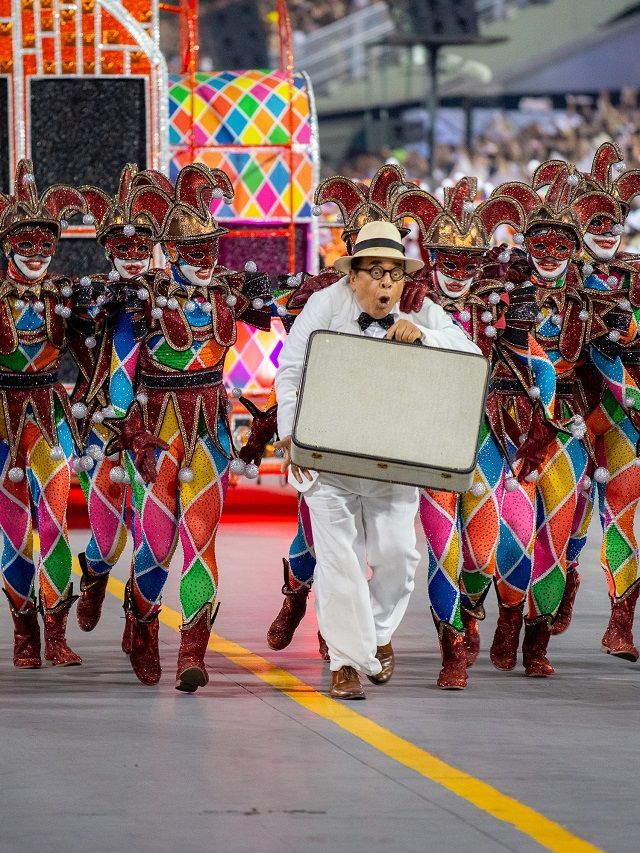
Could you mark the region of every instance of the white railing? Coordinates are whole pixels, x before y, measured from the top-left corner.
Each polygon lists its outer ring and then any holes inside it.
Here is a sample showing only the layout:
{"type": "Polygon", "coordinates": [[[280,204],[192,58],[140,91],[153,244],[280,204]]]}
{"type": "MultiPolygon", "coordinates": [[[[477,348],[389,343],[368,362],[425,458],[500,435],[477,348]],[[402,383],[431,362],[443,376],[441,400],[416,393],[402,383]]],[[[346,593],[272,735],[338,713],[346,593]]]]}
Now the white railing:
{"type": "Polygon", "coordinates": [[[297,33],[294,37],[294,45],[296,66],[303,69],[309,74],[316,89],[323,87],[331,81],[336,81],[361,78],[365,74],[367,62],[367,47],[381,41],[395,29],[386,2],[377,2],[369,6],[321,28],[305,36],[297,33]]]}
{"type": "MultiPolygon", "coordinates": [[[[305,35],[300,32],[294,32],[294,50],[296,67],[303,69],[309,74],[316,90],[320,92],[331,83],[338,83],[362,78],[366,75],[369,62],[369,48],[384,41],[385,37],[394,32],[395,27],[386,2],[377,2],[305,35]]],[[[476,9],[480,23],[487,23],[512,16],[520,8],[540,0],[476,0],[476,9]]]]}

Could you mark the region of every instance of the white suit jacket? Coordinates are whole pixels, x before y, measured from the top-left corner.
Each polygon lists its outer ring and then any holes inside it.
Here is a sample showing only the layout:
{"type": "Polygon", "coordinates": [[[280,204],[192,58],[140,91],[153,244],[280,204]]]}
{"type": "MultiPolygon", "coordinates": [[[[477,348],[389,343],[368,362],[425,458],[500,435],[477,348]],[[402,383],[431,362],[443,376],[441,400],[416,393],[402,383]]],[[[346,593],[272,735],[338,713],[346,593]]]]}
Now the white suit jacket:
{"type": "MultiPolygon", "coordinates": [[[[292,431],[298,390],[301,378],[307,343],[312,331],[325,330],[364,335],[357,322],[362,311],[349,285],[348,277],[344,276],[332,285],[312,295],[295,321],[281,351],[275,381],[278,410],[278,432],[281,438],[289,436],[292,431]]],[[[419,318],[413,314],[404,314],[395,308],[394,313],[398,319],[406,319],[415,324],[422,332],[424,344],[433,347],[480,353],[479,349],[443,309],[426,298],[419,318]]]]}

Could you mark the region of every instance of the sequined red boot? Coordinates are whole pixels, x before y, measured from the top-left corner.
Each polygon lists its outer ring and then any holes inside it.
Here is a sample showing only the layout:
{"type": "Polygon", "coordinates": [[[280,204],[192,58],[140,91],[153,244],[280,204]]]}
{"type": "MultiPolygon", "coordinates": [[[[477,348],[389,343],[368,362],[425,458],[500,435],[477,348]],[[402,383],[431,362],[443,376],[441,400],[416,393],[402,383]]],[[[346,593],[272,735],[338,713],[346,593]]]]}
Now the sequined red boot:
{"type": "Polygon", "coordinates": [[[71,585],[66,597],[53,608],[49,609],[42,608],[44,628],[44,657],[46,662],[53,666],[73,666],[82,664],[82,659],[68,645],[66,639],[66,628],[69,611],[71,606],[78,597],[73,595],[73,586],[71,585]]]}
{"type": "Polygon", "coordinates": [[[523,621],[523,612],[524,604],[512,607],[506,607],[499,602],[499,614],[492,644],[489,652],[491,661],[496,668],[507,671],[514,669],[516,665],[520,639],[520,633],[523,621]]]}
{"type": "Polygon", "coordinates": [[[524,639],[522,647],[525,675],[531,677],[548,677],[556,672],[546,656],[548,644],[551,636],[549,625],[545,618],[534,623],[525,623],[524,639]]]}
{"type": "Polygon", "coordinates": [[[568,628],[572,619],[574,604],[578,589],[580,585],[580,576],[576,565],[570,565],[567,569],[566,584],[561,603],[554,621],[551,627],[551,634],[555,636],[564,633],[568,628]]]}
{"type": "Polygon", "coordinates": [[[204,659],[210,636],[212,624],[217,613],[212,615],[213,607],[212,603],[208,603],[200,610],[188,624],[182,626],[175,689],[190,693],[208,684],[209,678],[204,659]]]}
{"type": "Polygon", "coordinates": [[[162,673],[159,652],[159,610],[147,619],[139,619],[134,612],[133,617],[131,639],[131,649],[129,657],[132,668],[136,676],[143,684],[154,685],[158,683],[162,673]]]}
{"type": "Polygon", "coordinates": [[[466,653],[463,634],[458,632],[448,624],[435,621],[439,639],[442,661],[442,666],[437,681],[437,686],[442,689],[464,689],[467,685],[466,660],[466,653]]]}
{"type": "Polygon", "coordinates": [[[464,642],[467,667],[471,667],[477,659],[480,649],[480,638],[478,624],[479,620],[477,616],[461,607],[461,616],[464,629],[464,642]]]}
{"type": "Polygon", "coordinates": [[[82,573],[80,584],[80,596],[77,606],[76,614],[77,622],[81,630],[88,632],[92,631],[97,625],[100,618],[103,603],[109,578],[109,572],[94,576],[89,570],[84,551],[78,557],[82,573]]]}
{"type": "Polygon", "coordinates": [[[307,600],[310,591],[309,587],[303,585],[294,590],[289,587],[289,562],[283,558],[284,576],[284,584],[282,588],[282,593],[285,597],[281,609],[269,628],[267,634],[267,643],[273,650],[281,650],[287,647],[291,642],[295,632],[306,612],[307,600]]]}
{"type": "Polygon", "coordinates": [[[37,609],[34,602],[28,602],[24,610],[18,612],[9,599],[9,606],[14,625],[14,644],[13,663],[15,667],[24,668],[41,668],[41,647],[40,632],[37,614],[37,609]]]}
{"type": "Polygon", "coordinates": [[[635,608],[640,590],[640,579],[619,599],[611,602],[611,615],[607,629],[602,639],[602,650],[610,654],[632,662],[638,661],[639,653],[633,642],[633,624],[635,608]]]}

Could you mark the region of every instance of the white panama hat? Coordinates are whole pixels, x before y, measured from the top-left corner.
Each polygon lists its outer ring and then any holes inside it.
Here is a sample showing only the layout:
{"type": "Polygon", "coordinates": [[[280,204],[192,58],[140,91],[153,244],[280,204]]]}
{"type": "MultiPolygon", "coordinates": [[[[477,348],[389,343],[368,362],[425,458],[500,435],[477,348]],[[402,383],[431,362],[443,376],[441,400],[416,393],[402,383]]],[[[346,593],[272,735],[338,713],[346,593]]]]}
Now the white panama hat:
{"type": "Polygon", "coordinates": [[[357,258],[376,258],[403,261],[406,273],[412,273],[424,267],[424,261],[406,257],[400,233],[397,227],[390,222],[382,221],[372,221],[364,225],[359,232],[353,250],[353,254],[339,258],[334,262],[334,266],[339,272],[349,273],[353,260],[357,258]]]}

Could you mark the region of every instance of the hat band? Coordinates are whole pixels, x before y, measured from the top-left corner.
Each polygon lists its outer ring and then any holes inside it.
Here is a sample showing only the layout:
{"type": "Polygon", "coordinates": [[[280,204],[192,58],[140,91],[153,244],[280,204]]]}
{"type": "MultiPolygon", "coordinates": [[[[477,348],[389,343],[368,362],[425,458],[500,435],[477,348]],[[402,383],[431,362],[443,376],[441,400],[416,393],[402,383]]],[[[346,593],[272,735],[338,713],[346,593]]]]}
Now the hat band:
{"type": "Polygon", "coordinates": [[[383,238],[374,238],[372,239],[357,242],[354,248],[354,254],[359,253],[365,249],[378,248],[385,248],[394,249],[404,255],[404,248],[403,244],[391,239],[383,238]]]}

